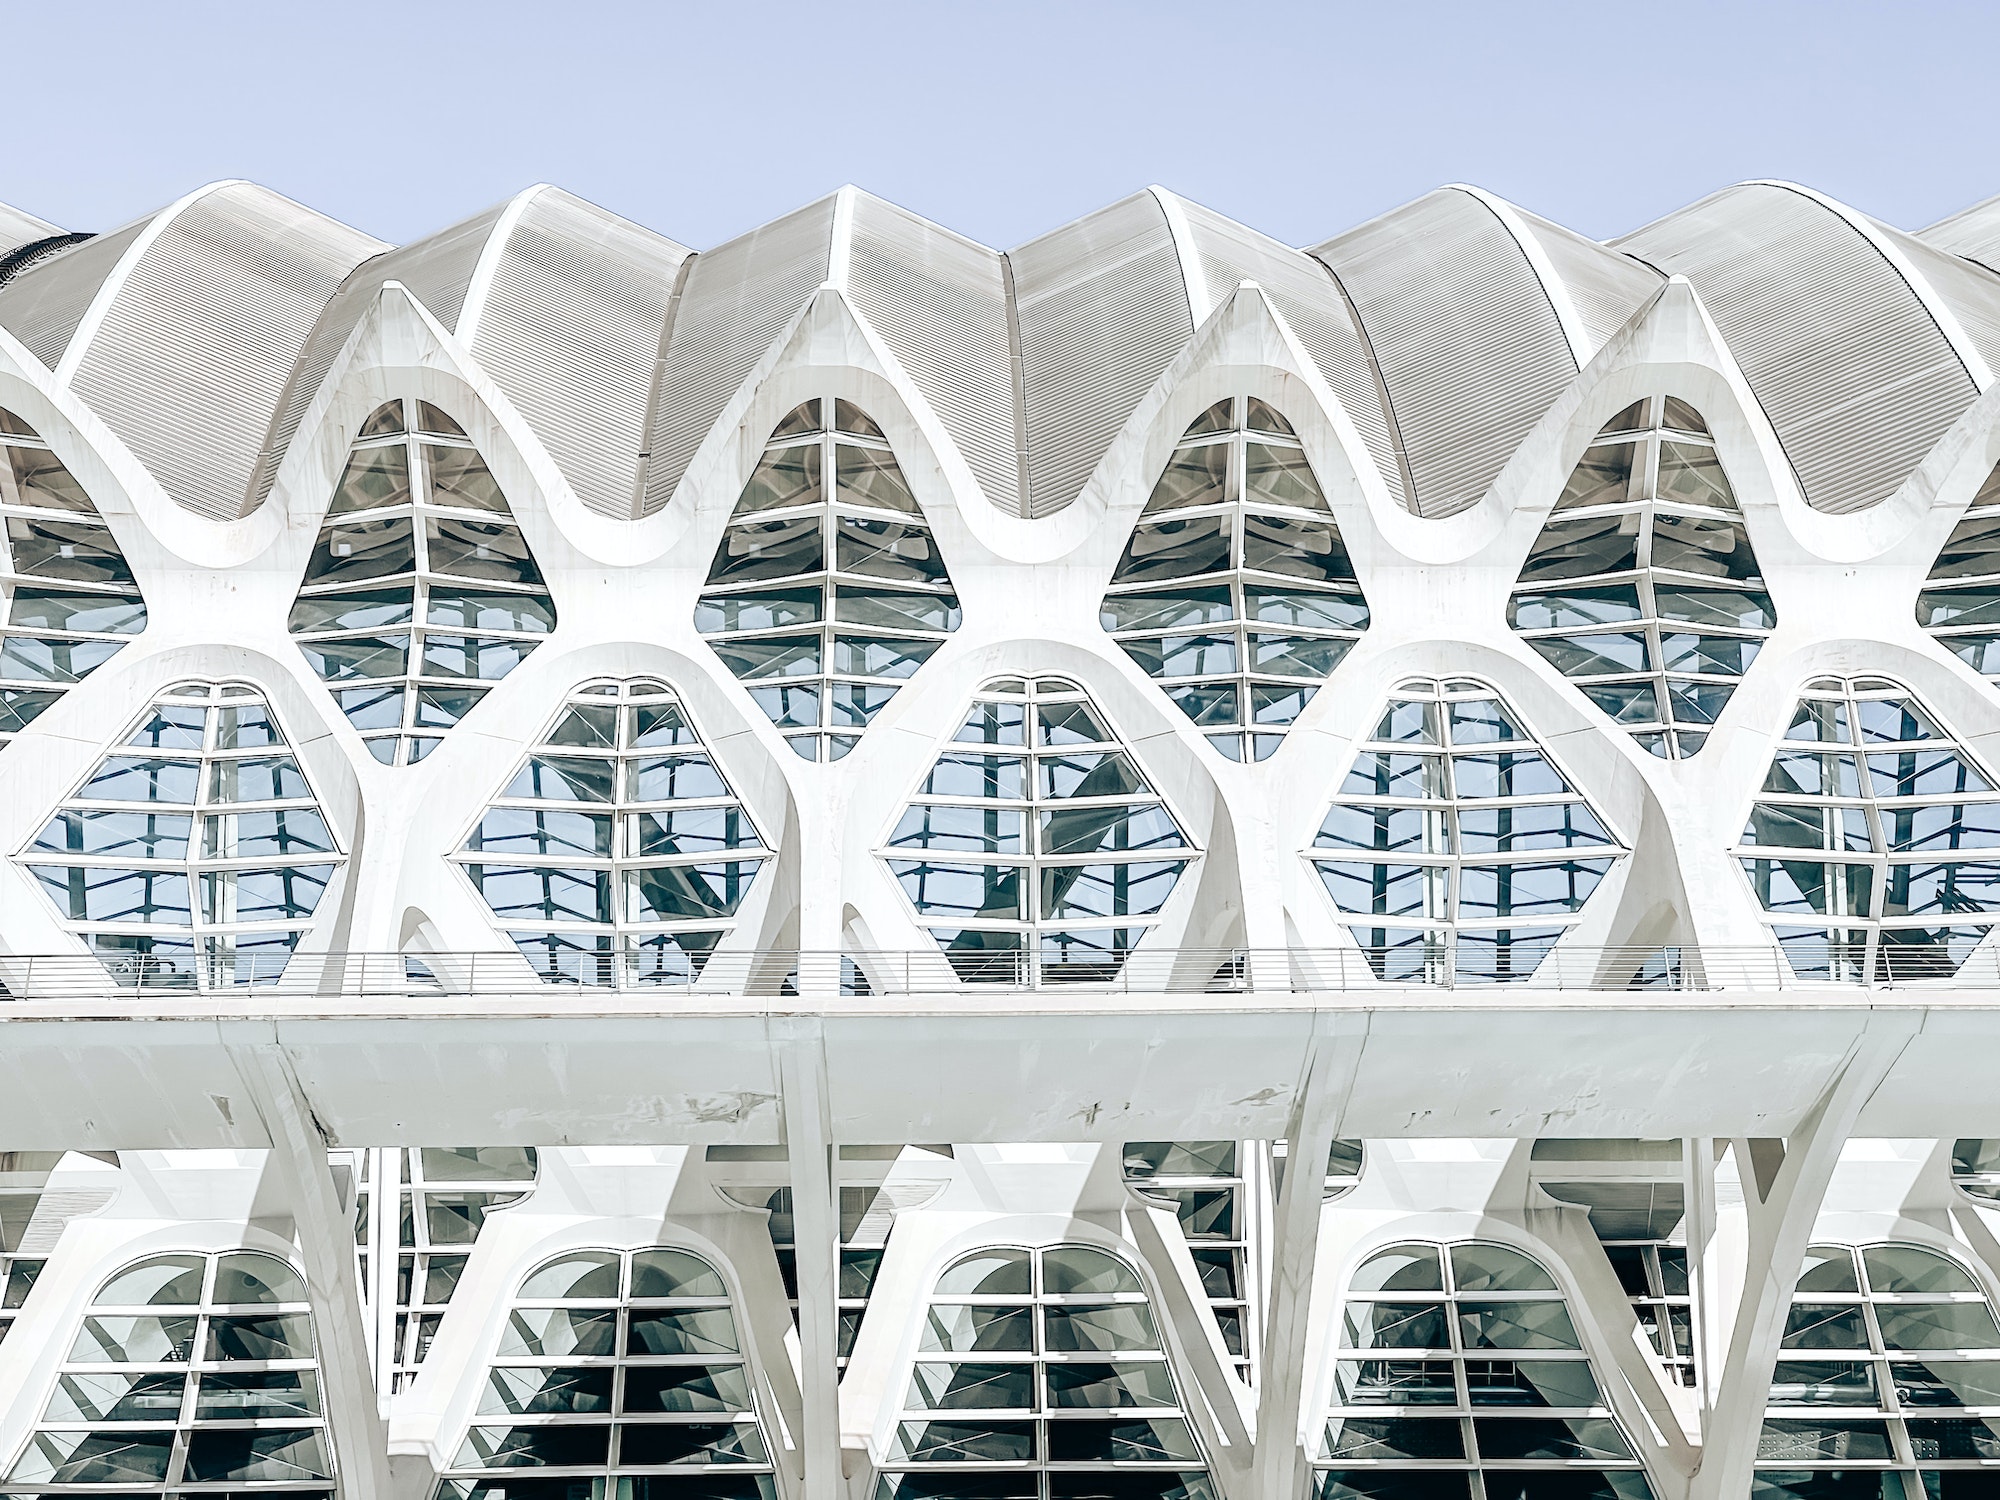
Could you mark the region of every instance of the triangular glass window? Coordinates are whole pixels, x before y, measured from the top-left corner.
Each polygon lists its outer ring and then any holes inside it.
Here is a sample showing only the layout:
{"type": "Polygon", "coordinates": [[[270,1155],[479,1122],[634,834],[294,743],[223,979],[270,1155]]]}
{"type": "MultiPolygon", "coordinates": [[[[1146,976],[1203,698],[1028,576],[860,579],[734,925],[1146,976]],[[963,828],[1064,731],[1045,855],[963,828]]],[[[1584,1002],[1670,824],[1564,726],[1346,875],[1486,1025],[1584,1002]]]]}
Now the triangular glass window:
{"type": "Polygon", "coordinates": [[[149,987],[223,987],[276,981],[307,929],[344,856],[308,779],[267,701],[249,686],[188,683],[169,689],[94,768],[19,856],[63,919],[121,983],[149,987]]]}
{"type": "Polygon", "coordinates": [[[376,760],[392,765],[416,763],[455,725],[556,626],[555,608],[533,555],[494,477],[457,422],[429,402],[395,402],[380,407],[362,427],[314,547],[289,628],[376,760]]]}
{"type": "Polygon", "coordinates": [[[1467,1500],[1473,1495],[1602,1497],[1606,1500],[1651,1500],[1654,1493],[1635,1449],[1599,1384],[1562,1291],[1542,1264],[1515,1249],[1492,1243],[1460,1242],[1446,1246],[1408,1242],[1376,1251],[1354,1271],[1341,1312],[1332,1406],[1315,1453],[1319,1496],[1451,1496],[1467,1500]],[[1483,1492],[1472,1488],[1477,1474],[1483,1474],[1483,1492]]]}
{"type": "Polygon", "coordinates": [[[850,752],[867,725],[960,623],[961,610],[939,548],[878,424],[847,401],[816,398],[799,406],[779,424],[742,494],[715,556],[695,616],[696,627],[805,760],[836,760],[850,752]]]}
{"type": "Polygon", "coordinates": [[[131,1500],[269,1493],[293,1500],[334,1500],[333,1457],[325,1423],[312,1310],[304,1280],[293,1266],[266,1253],[238,1251],[157,1255],[120,1270],[99,1290],[77,1329],[35,1430],[5,1476],[7,1495],[47,1497],[94,1494],[131,1500]]]}
{"type": "Polygon", "coordinates": [[[549,983],[617,985],[691,984],[734,918],[770,851],[673,691],[659,681],[593,682],[577,689],[475,825],[456,858],[518,948],[549,983]]]}
{"type": "Polygon", "coordinates": [[[2000,466],[1984,482],[1964,516],[1953,529],[1934,564],[1917,602],[1917,621],[1970,666],[1990,679],[2000,682],[2000,466]]]}
{"type": "Polygon", "coordinates": [[[1585,902],[1626,850],[1508,703],[1491,686],[1475,681],[1414,679],[1397,686],[1373,735],[1364,742],[1314,841],[1311,855],[1327,892],[1343,914],[1364,919],[1349,928],[1378,978],[1395,981],[1506,982],[1524,980],[1578,917],[1585,902]]]}
{"type": "Polygon", "coordinates": [[[1950,977],[1990,935],[2000,915],[2000,795],[1990,772],[1914,694],[1887,678],[1819,679],[1807,685],[1758,795],[1736,854],[1793,970],[1802,977],[1856,981],[1866,976],[1903,981],[1950,977]]]}
{"type": "Polygon", "coordinates": [[[902,1418],[885,1459],[872,1500],[914,1500],[918,1497],[1131,1497],[1146,1500],[1217,1500],[1143,1281],[1126,1260],[1095,1247],[1067,1244],[1035,1249],[998,1247],[973,1251],[946,1267],[936,1283],[915,1354],[902,1418]],[[999,1484],[967,1475],[969,1465],[1005,1465],[999,1484]]]}
{"type": "Polygon", "coordinates": [[[716,1497],[720,1500],[771,1500],[775,1492],[770,1449],[758,1412],[757,1379],[747,1359],[739,1314],[721,1274],[698,1255],[672,1247],[576,1251],[558,1256],[527,1274],[503,1326],[468,1428],[433,1493],[433,1500],[566,1500],[570,1497],[716,1497]]]}
{"type": "Polygon", "coordinates": [[[1738,506],[1703,419],[1690,405],[1670,396],[1637,401],[1606,424],[1579,462],[1527,559],[1510,603],[1509,620],[1534,648],[1652,753],[1667,759],[1693,756],[1777,621],[1738,506]]]}
{"type": "Polygon", "coordinates": [[[1274,408],[1252,397],[1220,400],[1197,418],[1174,450],[1129,540],[1100,610],[1103,626],[1229,760],[1266,759],[1369,622],[1369,610],[1321,487],[1291,426],[1274,408]]]}
{"type": "Polygon", "coordinates": [[[1062,678],[998,679],[982,688],[950,745],[937,757],[880,854],[962,980],[1019,984],[1035,973],[1047,982],[1109,980],[1158,917],[1197,851],[1114,727],[1079,686],[1062,678]]]}
{"type": "Polygon", "coordinates": [[[92,673],[146,627],[147,611],[130,567],[93,502],[49,446],[17,415],[0,407],[0,521],[4,521],[4,543],[0,543],[0,598],[5,600],[5,625],[0,627],[0,746],[24,729],[70,687],[92,673]]]}
{"type": "Polygon", "coordinates": [[[1807,1247],[1780,1342],[1758,1447],[1756,1495],[1831,1495],[1866,1471],[1868,1495],[1949,1496],[1979,1492],[1977,1460],[1991,1452],[1991,1419],[1966,1415],[1966,1410],[2000,1407],[2000,1325],[1980,1282],[1958,1258],[1919,1244],[1890,1242],[1858,1245],[1818,1244],[1807,1247]]]}

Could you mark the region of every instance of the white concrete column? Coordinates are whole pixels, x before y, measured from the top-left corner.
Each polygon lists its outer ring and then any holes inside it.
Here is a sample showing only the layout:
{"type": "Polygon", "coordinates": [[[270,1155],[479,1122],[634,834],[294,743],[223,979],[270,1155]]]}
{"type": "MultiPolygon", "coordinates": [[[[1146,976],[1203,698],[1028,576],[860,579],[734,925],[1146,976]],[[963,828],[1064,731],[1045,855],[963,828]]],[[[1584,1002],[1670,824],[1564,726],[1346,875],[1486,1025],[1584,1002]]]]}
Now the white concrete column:
{"type": "Polygon", "coordinates": [[[1703,1452],[1690,1489],[1691,1500],[1737,1500],[1750,1491],[1757,1444],[1780,1340],[1805,1247],[1811,1239],[1824,1195],[1857,1116],[1921,1024],[1921,1017],[1876,1012],[1811,1111],[1778,1154],[1773,1145],[1740,1140],[1733,1142],[1743,1183],[1747,1233],[1745,1273],[1719,1371],[1709,1387],[1703,1427],[1703,1452]]]}
{"type": "Polygon", "coordinates": [[[1326,1166],[1359,1061],[1367,1024],[1366,1016],[1320,1012],[1291,1111],[1285,1173],[1276,1203],[1266,1317],[1259,1366],[1258,1400],[1251,1494],[1258,1500],[1302,1500],[1310,1477],[1309,1457],[1300,1432],[1314,1275],[1324,1203],[1326,1166]]]}
{"type": "Polygon", "coordinates": [[[780,1066],[780,1089],[792,1196],[799,1311],[800,1373],[804,1493],[812,1500],[828,1500],[844,1492],[841,1465],[837,1338],[838,1226],[835,1210],[833,1160],[824,1051],[818,1020],[787,1016],[774,1023],[780,1066]]]}
{"type": "Polygon", "coordinates": [[[395,1495],[387,1454],[386,1429],[379,1412],[360,1305],[350,1224],[338,1200],[327,1155],[329,1146],[281,1047],[268,1034],[224,1041],[270,1139],[270,1164],[294,1217],[316,1333],[323,1399],[342,1500],[387,1500],[395,1495]]]}

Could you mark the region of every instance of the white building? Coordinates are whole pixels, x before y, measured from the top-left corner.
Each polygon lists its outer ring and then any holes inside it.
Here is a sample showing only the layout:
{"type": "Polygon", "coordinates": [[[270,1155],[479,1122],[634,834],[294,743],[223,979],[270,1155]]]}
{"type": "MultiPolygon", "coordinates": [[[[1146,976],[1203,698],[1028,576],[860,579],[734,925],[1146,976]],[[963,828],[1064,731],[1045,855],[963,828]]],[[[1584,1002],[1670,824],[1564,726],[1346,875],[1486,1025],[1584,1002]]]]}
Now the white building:
{"type": "Polygon", "coordinates": [[[221,183],[96,237],[0,211],[0,1496],[329,1500],[1957,1500],[2000,1493],[2000,420],[2000,198],[1912,235],[1792,184],[1748,183],[1600,245],[1472,188],[1449,187],[1305,252],[1152,189],[1002,255],[851,188],[700,255],[550,187],[397,249],[250,184],[221,183]]]}

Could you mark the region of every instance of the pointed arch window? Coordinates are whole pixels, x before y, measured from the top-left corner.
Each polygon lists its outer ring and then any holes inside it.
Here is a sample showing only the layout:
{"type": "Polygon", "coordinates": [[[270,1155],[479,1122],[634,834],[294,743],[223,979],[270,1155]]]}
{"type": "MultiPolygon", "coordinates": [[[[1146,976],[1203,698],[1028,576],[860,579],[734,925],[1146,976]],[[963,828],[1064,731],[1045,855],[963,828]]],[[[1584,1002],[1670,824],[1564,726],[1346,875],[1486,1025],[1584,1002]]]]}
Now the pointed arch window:
{"type": "Polygon", "coordinates": [[[556,627],[555,609],[544,579],[502,491],[461,425],[431,402],[398,400],[379,407],[365,422],[348,458],[290,616],[290,630],[375,759],[394,766],[420,760],[556,627]]]}
{"type": "Polygon", "coordinates": [[[1002,678],[983,686],[950,744],[937,757],[879,853],[962,980],[1018,984],[1035,972],[1050,982],[1112,979],[1161,912],[1198,851],[1110,721],[1077,684],[1061,678],[1002,678]]]}
{"type": "Polygon", "coordinates": [[[307,931],[345,855],[269,703],[253,687],[195,682],[169,688],[95,767],[19,855],[60,916],[122,983],[152,986],[229,986],[275,981],[307,931]]]}
{"type": "Polygon", "coordinates": [[[1368,624],[1370,612],[1328,503],[1292,426],[1274,407],[1257,398],[1240,396],[1219,401],[1197,418],[1177,444],[1120,560],[1100,610],[1103,627],[1230,760],[1263,760],[1276,751],[1285,733],[1368,624]]]}
{"type": "Polygon", "coordinates": [[[1692,406],[1670,395],[1636,401],[1605,424],[1578,464],[1528,557],[1510,602],[1509,621],[1540,653],[1652,753],[1668,759],[1694,755],[1777,622],[1739,507],[1705,421],[1692,406]]]}
{"type": "Polygon", "coordinates": [[[2000,914],[2000,794],[1989,771],[1913,693],[1889,679],[1828,677],[1807,684],[1756,798],[1735,854],[1793,970],[1802,977],[1842,980],[1948,978],[1988,939],[2000,914]]]}
{"type": "Polygon", "coordinates": [[[652,1247],[625,1251],[583,1250],[561,1255],[529,1273],[520,1287],[478,1399],[473,1422],[434,1493],[434,1500],[511,1500],[517,1496],[700,1497],[711,1500],[776,1500],[771,1461],[733,1300],[719,1271],[684,1249],[652,1247]]]}
{"type": "Polygon", "coordinates": [[[966,1495],[1008,1500],[1050,1500],[1113,1495],[1138,1500],[1216,1500],[1216,1494],[1164,1349],[1145,1284],[1127,1261],[1092,1246],[1060,1245],[1037,1249],[995,1248],[972,1252],[945,1269],[935,1287],[915,1358],[903,1418],[881,1467],[873,1500],[966,1495]]]}
{"type": "Polygon", "coordinates": [[[1917,603],[1917,622],[1975,670],[1993,680],[2000,680],[2000,466],[1996,466],[1981,486],[1963,518],[1957,523],[1932,567],[1917,603]]]}
{"type": "Polygon", "coordinates": [[[0,407],[0,595],[5,601],[5,624],[0,626],[0,747],[35,720],[71,686],[87,677],[146,627],[147,611],[129,564],[92,500],[45,441],[22,418],[0,407]]]}
{"type": "Polygon", "coordinates": [[[1342,914],[1365,919],[1349,927],[1379,979],[1503,982],[1528,978],[1627,849],[1507,701],[1486,683],[1465,679],[1411,679],[1396,687],[1373,734],[1362,746],[1315,839],[1311,855],[1325,889],[1342,914]]]}
{"type": "Polygon", "coordinates": [[[334,1469],[325,1431],[311,1307],[301,1275],[287,1262],[260,1252],[160,1254],[115,1274],[94,1297],[35,1430],[5,1476],[6,1494],[24,1496],[112,1495],[121,1500],[156,1500],[252,1492],[292,1500],[332,1500],[334,1469]]]}
{"type": "Polygon", "coordinates": [[[657,680],[587,683],[576,689],[453,856],[517,946],[547,982],[604,985],[690,984],[729,928],[770,852],[674,691],[657,680]]]}
{"type": "Polygon", "coordinates": [[[1317,1452],[1319,1495],[1331,1500],[1420,1495],[1427,1500],[1469,1500],[1476,1494],[1588,1496],[1595,1500],[1650,1500],[1653,1493],[1634,1447],[1603,1395],[1560,1288],[1542,1264],[1514,1249],[1490,1243],[1463,1242],[1447,1245],[1412,1243],[1389,1246],[1363,1260],[1348,1285],[1339,1335],[1332,1408],[1317,1452]]]}
{"type": "Polygon", "coordinates": [[[1862,1469],[1885,1496],[1947,1496],[1979,1492],[1978,1462],[2000,1456],[1994,1424],[2000,1413],[2000,1325],[1980,1284],[1957,1259],[1908,1242],[1861,1245],[1827,1244],[1808,1247],[1781,1341],[1758,1447],[1757,1500],[1784,1500],[1836,1493],[1862,1469]]]}
{"type": "Polygon", "coordinates": [[[720,542],[694,615],[696,626],[801,758],[823,761],[841,759],[853,749],[864,729],[960,623],[962,615],[941,551],[880,427],[845,399],[816,398],[795,408],[775,429],[720,542]]]}

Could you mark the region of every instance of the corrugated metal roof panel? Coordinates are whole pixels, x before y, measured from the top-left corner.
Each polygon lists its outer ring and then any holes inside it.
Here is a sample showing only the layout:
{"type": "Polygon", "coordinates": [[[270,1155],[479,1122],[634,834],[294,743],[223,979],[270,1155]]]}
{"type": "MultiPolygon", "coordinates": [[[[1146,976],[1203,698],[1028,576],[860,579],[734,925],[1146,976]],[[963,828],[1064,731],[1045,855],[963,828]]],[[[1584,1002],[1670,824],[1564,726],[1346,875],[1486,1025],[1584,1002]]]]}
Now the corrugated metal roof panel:
{"type": "Polygon", "coordinates": [[[383,246],[370,237],[253,184],[227,184],[196,197],[176,212],[124,277],[75,369],[71,386],[120,436],[175,500],[216,519],[236,516],[283,386],[322,309],[349,271],[383,246]]]}
{"type": "Polygon", "coordinates": [[[1916,238],[1948,253],[1978,261],[1993,269],[2000,269],[2000,195],[1973,205],[1918,232],[1916,238]]]}
{"type": "Polygon", "coordinates": [[[652,380],[676,276],[691,250],[558,189],[539,190],[525,203],[495,262],[492,283],[473,335],[473,350],[539,436],[583,502],[605,516],[630,516],[652,380]]]}
{"type": "Polygon", "coordinates": [[[1164,214],[1154,194],[1142,192],[1010,251],[1020,348],[1028,467],[1028,515],[1039,517],[1057,513],[1073,501],[1138,403],[1192,336],[1193,325],[1183,272],[1164,214]]]}
{"type": "Polygon", "coordinates": [[[0,203],[0,255],[22,246],[63,232],[59,227],[4,203],[0,203]]]}
{"type": "Polygon", "coordinates": [[[1871,220],[1873,229],[1911,264],[1956,319],[1961,329],[1991,370],[2000,372],[2000,275],[1933,246],[1916,237],[1871,220]]]}
{"type": "Polygon", "coordinates": [[[0,323],[52,370],[60,361],[71,338],[101,285],[152,220],[149,216],[85,242],[19,274],[0,289],[0,323]]]}
{"type": "Polygon", "coordinates": [[[1638,260],[1534,214],[1515,208],[1514,212],[1534,236],[1569,295],[1592,346],[1592,356],[1656,294],[1666,279],[1658,272],[1638,260]]]}
{"type": "Polygon", "coordinates": [[[1210,292],[1219,303],[1244,279],[1256,282],[1292,329],[1351,418],[1390,493],[1403,498],[1403,477],[1366,343],[1355,324],[1342,293],[1325,267],[1308,255],[1199,205],[1180,199],[1192,236],[1197,244],[1210,292]]]}
{"type": "Polygon", "coordinates": [[[1526,434],[1578,372],[1574,356],[1545,289],[1518,242],[1489,207],[1465,191],[1443,188],[1311,251],[1339,276],[1366,327],[1382,374],[1415,488],[1415,508],[1422,516],[1448,516],[1479,501],[1526,434]]]}
{"type": "Polygon", "coordinates": [[[1014,395],[1005,272],[1001,255],[868,194],[855,194],[847,282],[857,308],[890,347],[946,427],[990,502],[1013,514],[1021,511],[1020,476],[1013,417],[1014,395]]]}
{"type": "Polygon", "coordinates": [[[448,329],[455,330],[467,289],[483,248],[507,205],[503,203],[432,235],[377,256],[357,267],[322,309],[290,375],[265,437],[243,508],[245,514],[264,502],[298,427],[344,345],[387,281],[399,281],[448,329]]]}
{"type": "Polygon", "coordinates": [[[1822,202],[1778,184],[1733,186],[1613,243],[1665,270],[1690,277],[1769,417],[1811,505],[1844,514],[1875,504],[1892,494],[1976,393],[1964,366],[1910,286],[1863,234],[1822,202]]]}
{"type": "Polygon", "coordinates": [[[729,401],[775,339],[827,278],[836,198],[831,196],[698,256],[688,275],[665,342],[642,494],[641,514],[651,514],[666,506],[693,457],[729,401]]]}

